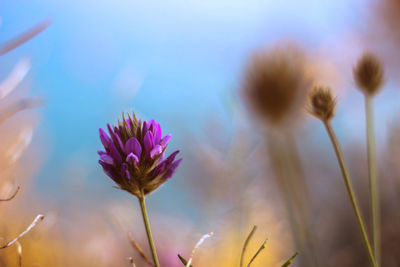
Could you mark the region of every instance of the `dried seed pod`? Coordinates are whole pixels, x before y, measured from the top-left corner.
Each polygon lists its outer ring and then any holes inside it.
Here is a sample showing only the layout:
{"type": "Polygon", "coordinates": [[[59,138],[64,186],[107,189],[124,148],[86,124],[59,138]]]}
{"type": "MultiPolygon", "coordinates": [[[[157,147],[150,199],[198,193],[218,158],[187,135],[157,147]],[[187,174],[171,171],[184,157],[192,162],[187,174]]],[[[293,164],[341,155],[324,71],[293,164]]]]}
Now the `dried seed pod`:
{"type": "Polygon", "coordinates": [[[282,47],[267,52],[263,51],[255,54],[246,70],[242,89],[249,106],[256,115],[275,125],[282,123],[293,116],[301,107],[305,98],[310,82],[306,74],[305,54],[299,48],[292,46],[282,47]]]}
{"type": "Polygon", "coordinates": [[[383,67],[377,57],[370,53],[364,53],[358,62],[356,66],[353,71],[354,79],[359,89],[364,93],[371,96],[376,94],[381,88],[384,81],[384,74],[383,67]]]}
{"type": "Polygon", "coordinates": [[[323,121],[328,121],[334,117],[335,111],[336,101],[331,92],[330,88],[326,87],[318,87],[314,88],[310,95],[311,113],[316,117],[322,120],[323,121]]]}

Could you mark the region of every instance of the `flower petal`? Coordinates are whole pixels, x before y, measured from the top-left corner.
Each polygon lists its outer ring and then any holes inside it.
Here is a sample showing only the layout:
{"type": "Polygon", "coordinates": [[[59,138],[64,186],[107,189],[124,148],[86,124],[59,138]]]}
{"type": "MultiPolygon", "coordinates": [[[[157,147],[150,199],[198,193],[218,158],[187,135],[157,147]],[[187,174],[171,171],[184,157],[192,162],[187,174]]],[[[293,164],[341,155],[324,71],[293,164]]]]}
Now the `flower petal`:
{"type": "Polygon", "coordinates": [[[154,134],[154,130],[156,125],[154,124],[156,123],[154,119],[150,119],[152,120],[148,121],[148,125],[149,129],[147,129],[153,132],[153,136],[154,134]]]}
{"type": "Polygon", "coordinates": [[[176,155],[181,151],[177,150],[174,152],[163,161],[168,165],[170,165],[174,160],[176,156],[176,155]]]}
{"type": "Polygon", "coordinates": [[[111,140],[105,131],[101,128],[99,128],[99,131],[100,139],[105,149],[108,149],[109,148],[109,144],[111,141],[111,140]]]}
{"type": "Polygon", "coordinates": [[[163,149],[162,146],[158,145],[156,145],[150,152],[150,156],[153,160],[154,158],[154,157],[162,153],[163,149]]]}
{"type": "Polygon", "coordinates": [[[144,149],[146,157],[147,158],[151,157],[150,156],[150,151],[153,149],[154,145],[154,139],[153,135],[151,131],[147,131],[146,135],[145,136],[143,141],[144,145],[144,149]]]}
{"type": "Polygon", "coordinates": [[[166,179],[168,179],[172,177],[172,175],[173,175],[180,164],[182,160],[182,158],[177,160],[170,166],[170,167],[165,174],[163,178],[166,179]]]}
{"type": "Polygon", "coordinates": [[[126,161],[127,162],[129,163],[127,164],[133,165],[131,166],[136,165],[139,163],[139,158],[133,153],[131,153],[127,156],[126,161]]]}
{"type": "Polygon", "coordinates": [[[159,144],[162,135],[161,128],[160,124],[158,123],[153,119],[148,122],[149,126],[149,131],[151,131],[153,133],[154,139],[155,144],[159,144]]]}
{"type": "Polygon", "coordinates": [[[112,140],[114,143],[117,149],[121,150],[120,151],[125,153],[124,150],[124,146],[119,136],[116,131],[113,131],[109,123],[107,126],[112,140]]]}
{"type": "Polygon", "coordinates": [[[119,177],[117,173],[116,174],[114,167],[110,165],[100,160],[99,159],[98,163],[102,166],[104,173],[117,183],[118,183],[119,177]]]}
{"type": "Polygon", "coordinates": [[[174,152],[159,164],[156,166],[152,172],[152,176],[156,176],[162,173],[167,169],[171,167],[171,165],[174,160],[176,156],[179,152],[179,150],[178,150],[174,152]]]}
{"type": "Polygon", "coordinates": [[[143,123],[142,133],[145,134],[146,134],[149,129],[149,123],[145,121],[143,123]]]}
{"type": "Polygon", "coordinates": [[[172,137],[172,135],[170,134],[165,135],[162,139],[161,138],[160,145],[163,146],[165,148],[168,144],[168,143],[172,137]]]}
{"type": "Polygon", "coordinates": [[[126,163],[123,163],[121,167],[121,171],[124,176],[126,179],[131,180],[131,177],[128,166],[126,163]]]}
{"type": "Polygon", "coordinates": [[[134,137],[132,137],[126,142],[125,147],[125,153],[128,154],[132,153],[136,155],[139,161],[141,156],[142,150],[142,148],[140,142],[134,137]]]}
{"type": "Polygon", "coordinates": [[[118,167],[122,162],[122,158],[119,152],[116,148],[113,142],[110,143],[110,147],[109,151],[110,150],[109,154],[114,160],[114,161],[117,165],[118,167]]]}
{"type": "Polygon", "coordinates": [[[111,155],[106,154],[102,154],[101,156],[100,154],[100,159],[104,162],[111,165],[114,165],[114,161],[113,157],[109,156],[111,155]]]}

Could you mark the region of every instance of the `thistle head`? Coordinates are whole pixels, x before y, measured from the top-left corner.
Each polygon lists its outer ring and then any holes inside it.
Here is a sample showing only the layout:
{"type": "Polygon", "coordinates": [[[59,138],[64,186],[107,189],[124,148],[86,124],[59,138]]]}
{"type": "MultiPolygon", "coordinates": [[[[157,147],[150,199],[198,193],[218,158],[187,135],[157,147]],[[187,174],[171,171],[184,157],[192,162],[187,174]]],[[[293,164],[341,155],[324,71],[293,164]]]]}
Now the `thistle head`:
{"type": "Polygon", "coordinates": [[[249,106],[258,116],[275,125],[280,124],[285,121],[298,111],[302,105],[310,80],[306,77],[305,66],[305,57],[302,51],[294,47],[289,46],[284,49],[281,48],[265,52],[260,52],[254,55],[249,64],[245,73],[242,89],[249,106]]]}
{"type": "Polygon", "coordinates": [[[326,87],[315,87],[310,94],[310,111],[314,116],[323,121],[326,122],[333,118],[335,111],[336,101],[331,92],[330,88],[326,87]]]}
{"type": "Polygon", "coordinates": [[[175,151],[164,160],[165,153],[168,143],[172,136],[168,134],[162,137],[161,125],[154,120],[140,122],[133,112],[132,117],[128,114],[128,119],[122,114],[122,121],[118,121],[118,125],[113,127],[108,124],[108,135],[103,129],[99,128],[100,139],[104,147],[105,151],[98,151],[100,158],[99,163],[103,168],[104,172],[122,189],[138,197],[142,197],[150,193],[156,189],[172,176],[179,165],[182,159],[175,160],[176,156],[180,151],[175,151]]]}
{"type": "Polygon", "coordinates": [[[369,96],[372,96],[379,92],[384,81],[384,73],[383,68],[380,62],[377,57],[370,53],[364,53],[353,70],[354,79],[359,89],[365,94],[369,96]]]}

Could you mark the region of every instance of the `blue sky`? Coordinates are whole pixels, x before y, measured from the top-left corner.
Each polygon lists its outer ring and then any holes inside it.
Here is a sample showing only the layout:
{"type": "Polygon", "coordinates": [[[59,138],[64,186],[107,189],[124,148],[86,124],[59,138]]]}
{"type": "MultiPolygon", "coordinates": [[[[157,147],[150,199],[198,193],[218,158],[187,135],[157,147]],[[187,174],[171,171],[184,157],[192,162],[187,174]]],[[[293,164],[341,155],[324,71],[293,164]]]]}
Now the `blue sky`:
{"type": "Polygon", "coordinates": [[[115,122],[122,112],[133,109],[146,119],[155,118],[165,125],[166,132],[172,132],[176,138],[171,142],[172,148],[178,147],[182,138],[203,128],[206,119],[212,115],[228,121],[221,98],[237,87],[244,62],[253,49],[283,39],[298,39],[311,50],[328,41],[332,41],[350,28],[360,26],[366,1],[324,1],[316,0],[296,1],[222,0],[185,1],[181,0],[163,1],[111,1],[99,0],[73,1],[4,1],[0,3],[1,28],[0,41],[4,41],[44,19],[52,18],[53,24],[38,37],[2,58],[3,69],[9,67],[22,56],[32,57],[33,65],[29,78],[32,86],[31,94],[43,96],[47,99],[47,105],[41,109],[42,116],[37,135],[42,134],[49,137],[49,152],[38,178],[39,187],[50,192],[64,184],[65,177],[56,178],[67,162],[77,162],[88,167],[88,182],[99,181],[101,193],[109,184],[97,164],[96,150],[100,148],[97,130],[108,122],[115,122]]]}

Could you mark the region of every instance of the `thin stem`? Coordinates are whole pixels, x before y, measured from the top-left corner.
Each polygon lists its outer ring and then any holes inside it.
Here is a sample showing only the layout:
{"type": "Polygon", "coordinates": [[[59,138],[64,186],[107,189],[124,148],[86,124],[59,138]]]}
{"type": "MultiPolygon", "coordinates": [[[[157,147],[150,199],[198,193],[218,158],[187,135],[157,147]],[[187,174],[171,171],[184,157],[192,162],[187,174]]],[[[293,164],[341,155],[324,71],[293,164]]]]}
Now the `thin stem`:
{"type": "Polygon", "coordinates": [[[251,231],[247,237],[244,243],[241,254],[240,261],[240,267],[241,267],[245,266],[243,265],[244,259],[244,255],[247,248],[249,242],[255,232],[257,228],[257,227],[258,226],[254,225],[251,231]]]}
{"type": "Polygon", "coordinates": [[[297,252],[287,260],[281,267],[286,267],[290,265],[299,253],[297,252]]]}
{"type": "Polygon", "coordinates": [[[337,138],[329,121],[323,121],[330,138],[336,154],[337,158],[344,180],[351,202],[363,237],[364,244],[366,248],[369,258],[371,266],[377,267],[376,263],[371,247],[366,230],[365,224],[360,211],[355,195],[346,166],[345,165],[343,157],[337,138]]]}
{"type": "Polygon", "coordinates": [[[375,139],[374,124],[373,107],[372,96],[365,96],[365,100],[367,137],[367,148],[368,168],[369,180],[371,203],[372,224],[373,242],[373,246],[374,254],[378,267],[380,264],[380,227],[379,190],[377,173],[376,164],[376,148],[375,139]]]}
{"type": "Polygon", "coordinates": [[[251,259],[247,266],[247,267],[251,267],[250,266],[262,250],[265,249],[266,245],[268,241],[268,239],[266,239],[261,246],[257,251],[255,254],[251,259]]]}
{"type": "Polygon", "coordinates": [[[145,196],[143,195],[140,197],[138,197],[141,209],[143,219],[149,244],[151,250],[153,261],[155,266],[158,267],[160,266],[159,263],[157,255],[155,246],[153,240],[150,226],[146,208],[145,203],[145,196]]]}

